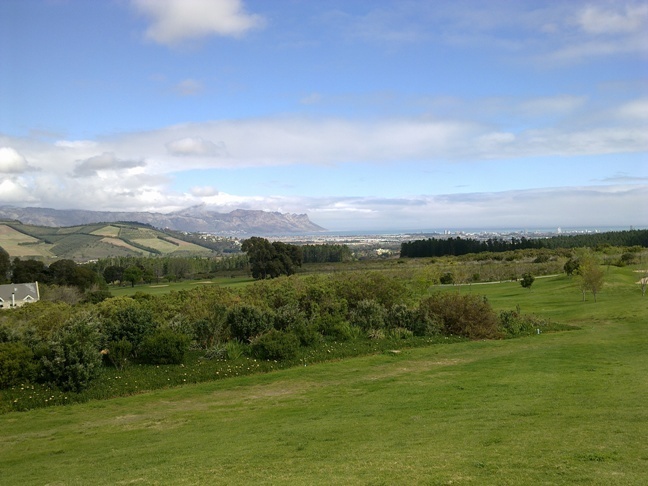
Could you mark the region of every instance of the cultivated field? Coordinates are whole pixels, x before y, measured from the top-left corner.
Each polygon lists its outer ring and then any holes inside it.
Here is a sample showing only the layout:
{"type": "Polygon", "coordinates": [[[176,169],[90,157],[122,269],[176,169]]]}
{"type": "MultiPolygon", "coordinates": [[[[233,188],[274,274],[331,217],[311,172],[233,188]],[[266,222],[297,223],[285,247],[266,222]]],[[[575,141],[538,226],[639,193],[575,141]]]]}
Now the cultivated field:
{"type": "Polygon", "coordinates": [[[50,251],[53,245],[42,242],[38,239],[20,232],[4,224],[0,224],[0,241],[4,249],[13,257],[18,257],[23,258],[27,257],[34,258],[51,258],[55,255],[50,251]]]}
{"type": "Polygon", "coordinates": [[[485,294],[496,309],[521,308],[580,328],[575,330],[508,340],[467,342],[398,351],[162,390],[130,397],[0,415],[0,467],[2,484],[495,484],[500,485],[555,484],[648,485],[648,298],[642,298],[633,270],[612,268],[606,274],[606,285],[595,304],[590,296],[585,302],[571,280],[564,276],[538,279],[529,292],[515,282],[436,290],[485,294]]]}

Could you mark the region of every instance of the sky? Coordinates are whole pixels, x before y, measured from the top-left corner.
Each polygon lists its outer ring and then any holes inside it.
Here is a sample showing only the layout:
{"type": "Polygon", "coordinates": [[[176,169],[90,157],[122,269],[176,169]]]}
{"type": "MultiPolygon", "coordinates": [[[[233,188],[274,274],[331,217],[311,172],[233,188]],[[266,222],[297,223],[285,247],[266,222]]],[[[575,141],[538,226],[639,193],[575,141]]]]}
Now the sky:
{"type": "Polygon", "coordinates": [[[367,0],[0,0],[0,206],[170,212],[196,205],[224,213],[239,208],[307,214],[314,223],[333,231],[487,228],[569,228],[648,227],[648,2],[643,1],[367,0]]]}

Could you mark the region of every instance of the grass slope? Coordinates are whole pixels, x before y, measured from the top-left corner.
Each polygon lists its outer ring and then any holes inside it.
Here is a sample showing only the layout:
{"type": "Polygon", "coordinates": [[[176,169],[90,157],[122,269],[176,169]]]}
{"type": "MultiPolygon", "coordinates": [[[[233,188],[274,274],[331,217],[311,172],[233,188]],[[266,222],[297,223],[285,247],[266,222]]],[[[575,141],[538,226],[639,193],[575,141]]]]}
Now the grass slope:
{"type": "Polygon", "coordinates": [[[66,258],[81,261],[118,256],[146,256],[157,252],[163,255],[208,255],[212,253],[210,249],[174,238],[162,232],[149,227],[136,224],[124,223],[106,224],[102,223],[62,228],[27,225],[14,222],[0,223],[0,244],[12,257],[35,257],[47,259],[66,258]]]}
{"type": "Polygon", "coordinates": [[[648,299],[643,299],[630,269],[612,270],[598,303],[580,301],[580,294],[565,276],[538,280],[530,292],[513,283],[477,286],[460,290],[486,294],[496,308],[509,309],[515,306],[581,326],[580,330],[511,340],[470,342],[407,350],[170,389],[125,398],[0,416],[0,466],[3,484],[441,484],[579,484],[622,485],[648,483],[648,329],[648,299]]]}

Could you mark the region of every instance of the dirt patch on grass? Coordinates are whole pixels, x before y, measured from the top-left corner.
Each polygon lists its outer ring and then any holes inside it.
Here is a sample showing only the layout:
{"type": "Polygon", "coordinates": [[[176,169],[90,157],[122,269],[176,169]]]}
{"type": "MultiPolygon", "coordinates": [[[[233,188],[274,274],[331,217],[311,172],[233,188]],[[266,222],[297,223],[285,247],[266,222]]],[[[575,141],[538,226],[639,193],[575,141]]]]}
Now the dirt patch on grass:
{"type": "Polygon", "coordinates": [[[471,360],[463,359],[443,359],[441,360],[427,361],[423,360],[407,361],[399,363],[400,366],[393,366],[397,363],[393,363],[378,367],[377,372],[372,374],[365,375],[365,380],[371,381],[381,379],[394,377],[412,373],[417,373],[428,371],[434,368],[440,367],[455,366],[461,364],[467,363],[471,360]]]}

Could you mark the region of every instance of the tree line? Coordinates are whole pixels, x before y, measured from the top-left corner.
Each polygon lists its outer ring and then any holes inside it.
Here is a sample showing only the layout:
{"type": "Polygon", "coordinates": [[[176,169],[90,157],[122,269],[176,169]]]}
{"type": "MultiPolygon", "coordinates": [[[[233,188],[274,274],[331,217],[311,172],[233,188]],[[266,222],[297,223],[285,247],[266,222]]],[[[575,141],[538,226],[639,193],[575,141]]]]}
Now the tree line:
{"type": "Polygon", "coordinates": [[[492,252],[496,253],[524,249],[570,249],[582,247],[621,246],[632,247],[630,246],[648,247],[648,230],[630,230],[578,235],[560,235],[549,238],[512,238],[508,240],[497,238],[491,238],[484,240],[456,237],[439,239],[433,238],[403,242],[401,246],[400,256],[413,258],[424,257],[459,256],[474,253],[492,252]]]}

